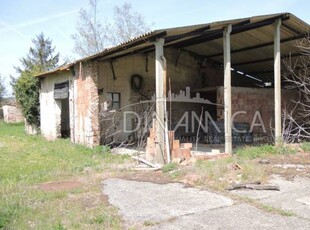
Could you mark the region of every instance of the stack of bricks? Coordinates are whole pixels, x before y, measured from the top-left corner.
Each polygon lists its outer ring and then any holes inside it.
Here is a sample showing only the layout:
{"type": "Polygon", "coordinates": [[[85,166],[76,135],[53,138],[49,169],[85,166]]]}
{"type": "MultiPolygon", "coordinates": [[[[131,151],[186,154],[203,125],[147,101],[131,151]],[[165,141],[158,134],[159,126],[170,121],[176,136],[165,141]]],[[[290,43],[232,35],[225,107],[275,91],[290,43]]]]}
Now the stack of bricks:
{"type": "MultiPolygon", "coordinates": [[[[180,143],[180,140],[176,140],[175,138],[174,131],[168,131],[168,134],[169,142],[171,159],[178,158],[185,159],[189,159],[191,156],[192,143],[180,143]]],[[[146,152],[146,156],[147,160],[153,161],[155,157],[156,151],[156,145],[155,147],[156,139],[156,131],[154,126],[154,122],[153,120],[153,125],[150,129],[150,133],[148,138],[147,139],[146,152]]],[[[166,145],[165,147],[165,151],[164,156],[166,162],[166,157],[167,156],[166,151],[166,145]]]]}

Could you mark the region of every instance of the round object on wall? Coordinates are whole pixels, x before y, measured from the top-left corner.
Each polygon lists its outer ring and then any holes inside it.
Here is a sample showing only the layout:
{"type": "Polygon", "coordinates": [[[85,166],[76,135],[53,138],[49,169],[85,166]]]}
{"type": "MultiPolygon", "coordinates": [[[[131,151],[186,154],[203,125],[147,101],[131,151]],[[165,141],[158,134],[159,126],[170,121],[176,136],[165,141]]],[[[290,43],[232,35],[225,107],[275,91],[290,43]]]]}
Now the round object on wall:
{"type": "Polygon", "coordinates": [[[131,87],[133,91],[138,92],[142,90],[144,86],[144,79],[141,75],[135,74],[131,76],[131,87]]]}

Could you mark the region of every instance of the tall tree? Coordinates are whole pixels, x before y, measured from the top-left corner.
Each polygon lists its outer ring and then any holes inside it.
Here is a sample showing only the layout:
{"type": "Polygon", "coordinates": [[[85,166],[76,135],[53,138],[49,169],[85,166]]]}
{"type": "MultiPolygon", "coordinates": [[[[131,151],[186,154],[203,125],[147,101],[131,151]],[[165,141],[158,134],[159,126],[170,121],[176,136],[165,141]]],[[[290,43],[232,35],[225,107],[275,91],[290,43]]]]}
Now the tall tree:
{"type": "Polygon", "coordinates": [[[101,51],[108,46],[116,45],[137,36],[150,30],[150,26],[145,21],[143,16],[139,13],[133,10],[131,4],[126,2],[121,6],[115,6],[113,18],[110,23],[106,20],[102,21],[99,20],[100,13],[98,9],[98,0],[89,0],[89,8],[86,10],[82,8],[79,13],[79,18],[76,27],[77,32],[71,36],[74,41],[74,51],[81,56],[87,56],[101,51]]]}
{"type": "Polygon", "coordinates": [[[58,65],[59,59],[59,53],[55,54],[54,55],[55,49],[56,48],[52,46],[52,42],[49,38],[45,38],[43,33],[38,34],[35,39],[32,39],[33,47],[30,47],[29,52],[26,56],[26,57],[21,58],[20,60],[22,67],[15,67],[15,68],[19,74],[23,71],[29,71],[33,69],[35,67],[37,71],[41,72],[50,70],[54,68],[58,65]]]}
{"type": "Polygon", "coordinates": [[[52,45],[52,41],[48,38],[44,37],[43,33],[39,34],[36,38],[32,40],[34,46],[29,48],[29,52],[25,57],[20,59],[22,67],[15,67],[17,71],[20,75],[18,79],[12,79],[11,83],[17,100],[21,106],[23,114],[27,122],[32,125],[39,126],[40,115],[39,106],[39,92],[40,86],[39,81],[36,75],[42,72],[50,70],[58,66],[59,57],[59,53],[55,54],[54,55],[55,49],[52,45]]]}

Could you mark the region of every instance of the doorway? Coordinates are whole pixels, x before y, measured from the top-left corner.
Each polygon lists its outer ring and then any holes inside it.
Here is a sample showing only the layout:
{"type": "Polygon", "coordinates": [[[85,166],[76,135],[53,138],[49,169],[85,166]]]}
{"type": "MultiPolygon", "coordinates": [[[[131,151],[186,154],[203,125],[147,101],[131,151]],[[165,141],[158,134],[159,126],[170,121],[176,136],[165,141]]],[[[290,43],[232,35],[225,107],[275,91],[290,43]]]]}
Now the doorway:
{"type": "Polygon", "coordinates": [[[70,136],[70,122],[69,105],[69,98],[66,98],[61,100],[61,138],[69,138],[70,136]]]}
{"type": "Polygon", "coordinates": [[[57,131],[58,135],[62,138],[69,138],[70,136],[70,122],[69,101],[69,82],[67,81],[65,82],[59,83],[54,85],[54,98],[56,102],[57,108],[58,106],[57,113],[58,118],[57,121],[58,125],[57,126],[57,131]]]}

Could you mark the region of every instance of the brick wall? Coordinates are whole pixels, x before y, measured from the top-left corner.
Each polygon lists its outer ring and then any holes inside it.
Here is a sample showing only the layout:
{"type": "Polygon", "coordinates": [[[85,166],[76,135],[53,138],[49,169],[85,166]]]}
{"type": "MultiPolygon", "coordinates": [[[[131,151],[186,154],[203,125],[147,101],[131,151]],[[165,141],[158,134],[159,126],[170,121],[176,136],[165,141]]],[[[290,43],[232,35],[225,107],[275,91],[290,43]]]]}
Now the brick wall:
{"type": "Polygon", "coordinates": [[[73,134],[71,138],[75,143],[79,143],[91,147],[98,146],[100,143],[100,139],[99,118],[98,120],[99,112],[99,106],[98,87],[97,83],[98,77],[97,62],[88,62],[81,65],[77,64],[75,67],[75,72],[76,74],[74,79],[73,96],[73,102],[71,122],[71,129],[74,129],[70,132],[73,134]]]}
{"type": "MultiPolygon", "coordinates": [[[[236,122],[248,122],[251,126],[255,113],[258,111],[261,115],[266,129],[269,134],[270,130],[270,125],[274,126],[274,89],[270,88],[254,88],[236,87],[232,87],[232,114],[233,114],[239,111],[243,111],[247,114],[241,114],[236,116],[234,120],[236,122]]],[[[295,91],[282,89],[282,109],[289,108],[292,104],[290,101],[298,96],[298,92],[295,91]]],[[[217,91],[217,103],[222,104],[224,103],[224,87],[219,87],[217,91]]],[[[218,105],[217,112],[217,120],[224,120],[224,107],[218,105]]],[[[257,127],[252,131],[257,132],[262,132],[262,128],[257,127]]],[[[258,117],[255,123],[259,122],[258,117]]]]}

